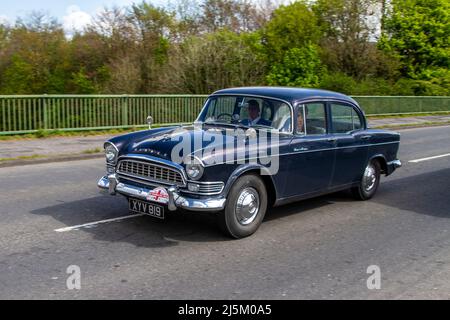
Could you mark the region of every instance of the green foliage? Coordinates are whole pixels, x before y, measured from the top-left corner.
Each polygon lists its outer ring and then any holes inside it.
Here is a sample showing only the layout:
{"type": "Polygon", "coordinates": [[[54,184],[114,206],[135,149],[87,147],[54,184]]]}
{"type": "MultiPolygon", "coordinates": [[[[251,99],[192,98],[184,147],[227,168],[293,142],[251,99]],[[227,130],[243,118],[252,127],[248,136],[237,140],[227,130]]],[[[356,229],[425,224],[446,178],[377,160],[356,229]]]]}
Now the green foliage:
{"type": "Polygon", "coordinates": [[[320,88],[339,92],[343,93],[348,94],[352,93],[355,87],[357,82],[353,77],[349,76],[344,73],[340,72],[330,73],[325,74],[320,84],[320,88]]]}
{"type": "Polygon", "coordinates": [[[17,55],[12,55],[9,66],[7,66],[3,73],[2,78],[2,86],[1,90],[2,94],[27,94],[32,93],[27,85],[33,81],[33,67],[29,63],[25,62],[22,58],[17,55]]]}
{"type": "Polygon", "coordinates": [[[390,54],[397,56],[402,64],[402,71],[403,75],[414,79],[418,79],[428,81],[430,78],[429,74],[434,72],[433,70],[437,68],[444,68],[448,69],[450,65],[450,52],[449,45],[450,23],[449,17],[450,11],[450,2],[447,0],[394,0],[391,2],[392,10],[383,21],[384,32],[379,42],[379,47],[390,54]]]}
{"type": "Polygon", "coordinates": [[[19,20],[12,26],[0,25],[0,94],[82,94],[105,93],[116,94],[151,93],[209,93],[217,89],[234,86],[271,85],[317,87],[358,95],[450,95],[449,0],[301,0],[277,7],[272,1],[257,3],[245,0],[176,0],[175,6],[158,7],[147,1],[135,3],[125,8],[114,7],[97,14],[92,25],[68,38],[59,22],[39,11],[19,20]],[[377,42],[379,25],[371,23],[378,20],[380,3],[384,14],[381,39],[377,42]]]}
{"type": "Polygon", "coordinates": [[[80,70],[72,75],[72,82],[75,88],[77,94],[93,94],[97,93],[97,89],[95,85],[92,80],[88,77],[83,67],[80,70]]]}
{"type": "Polygon", "coordinates": [[[322,60],[332,72],[342,72],[353,77],[358,81],[363,79],[369,75],[372,77],[381,76],[385,76],[387,72],[390,74],[395,74],[393,67],[397,67],[393,63],[380,53],[373,41],[378,36],[376,22],[379,17],[378,11],[373,9],[380,7],[380,0],[316,0],[312,6],[312,8],[317,17],[318,23],[322,32],[322,38],[320,42],[322,50],[322,60]]]}
{"type": "Polygon", "coordinates": [[[396,81],[382,78],[376,78],[368,77],[361,80],[357,80],[343,73],[329,73],[331,74],[326,74],[320,84],[320,88],[340,92],[351,95],[366,95],[370,96],[375,95],[398,96],[450,96],[450,91],[448,83],[438,82],[434,78],[432,81],[418,80],[403,78],[396,81]]]}
{"type": "Polygon", "coordinates": [[[281,63],[274,64],[270,72],[267,77],[267,83],[270,85],[275,85],[299,87],[314,87],[318,86],[324,73],[324,68],[319,57],[317,48],[313,44],[309,44],[301,48],[292,48],[286,53],[281,63]]]}
{"type": "Polygon", "coordinates": [[[263,31],[267,58],[271,62],[279,62],[283,60],[285,52],[293,48],[300,48],[310,43],[314,44],[318,42],[320,35],[320,31],[317,24],[317,19],[314,13],[308,6],[305,1],[298,1],[286,6],[283,5],[274,11],[272,18],[267,24],[263,31]]]}
{"type": "Polygon", "coordinates": [[[181,46],[176,49],[180,50],[174,56],[178,59],[170,61],[171,68],[169,70],[170,79],[166,80],[169,90],[177,92],[199,94],[205,94],[222,88],[229,87],[261,84],[264,80],[265,62],[262,57],[260,43],[260,39],[258,33],[247,33],[237,34],[228,30],[224,29],[222,30],[208,34],[202,37],[192,37],[186,40],[181,46]]]}

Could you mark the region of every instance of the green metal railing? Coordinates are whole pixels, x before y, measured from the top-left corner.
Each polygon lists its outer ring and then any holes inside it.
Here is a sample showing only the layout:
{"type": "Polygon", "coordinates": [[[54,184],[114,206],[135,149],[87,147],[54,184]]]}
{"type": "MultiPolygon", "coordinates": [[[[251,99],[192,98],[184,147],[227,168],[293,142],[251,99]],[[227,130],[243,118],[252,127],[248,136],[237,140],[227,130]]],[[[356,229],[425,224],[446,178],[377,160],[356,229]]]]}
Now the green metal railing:
{"type": "Polygon", "coordinates": [[[35,132],[39,130],[88,130],[137,127],[145,125],[147,116],[152,115],[155,120],[155,124],[164,124],[192,122],[196,117],[201,109],[207,96],[185,95],[125,95],[30,95],[26,96],[0,96],[0,134],[14,134],[35,132]]]}
{"type": "Polygon", "coordinates": [[[360,105],[364,110],[367,115],[387,114],[404,113],[423,113],[443,111],[450,111],[450,96],[443,97],[431,96],[358,96],[353,97],[360,105]]]}
{"type": "MultiPolygon", "coordinates": [[[[117,128],[127,128],[145,126],[145,120],[149,114],[154,117],[156,125],[166,125],[176,123],[187,123],[195,120],[205,101],[207,95],[27,95],[23,96],[0,96],[0,135],[11,134],[31,133],[41,130],[91,130],[117,128]]],[[[355,97],[367,114],[381,114],[450,111],[450,97],[362,97],[355,97]]]]}

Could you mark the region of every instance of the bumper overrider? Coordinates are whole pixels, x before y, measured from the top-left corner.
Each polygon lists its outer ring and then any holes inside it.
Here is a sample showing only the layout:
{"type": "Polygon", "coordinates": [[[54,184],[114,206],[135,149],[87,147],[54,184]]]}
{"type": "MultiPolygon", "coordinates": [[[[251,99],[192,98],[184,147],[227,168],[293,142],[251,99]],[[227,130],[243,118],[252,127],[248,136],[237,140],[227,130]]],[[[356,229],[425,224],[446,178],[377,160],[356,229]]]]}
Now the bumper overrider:
{"type": "MultiPolygon", "coordinates": [[[[170,211],[175,211],[179,208],[192,211],[203,211],[207,212],[220,211],[225,208],[226,198],[218,196],[211,198],[200,199],[181,196],[177,186],[173,186],[165,189],[168,194],[168,202],[164,203],[170,211]]],[[[142,200],[147,201],[151,195],[154,189],[150,188],[144,188],[119,182],[117,178],[116,174],[111,174],[100,179],[97,186],[104,191],[106,191],[111,195],[121,194],[121,195],[142,200]]]]}
{"type": "Polygon", "coordinates": [[[402,165],[401,161],[397,159],[397,160],[392,161],[387,163],[387,175],[388,175],[392,174],[395,170],[401,167],[402,167],[402,165]]]}

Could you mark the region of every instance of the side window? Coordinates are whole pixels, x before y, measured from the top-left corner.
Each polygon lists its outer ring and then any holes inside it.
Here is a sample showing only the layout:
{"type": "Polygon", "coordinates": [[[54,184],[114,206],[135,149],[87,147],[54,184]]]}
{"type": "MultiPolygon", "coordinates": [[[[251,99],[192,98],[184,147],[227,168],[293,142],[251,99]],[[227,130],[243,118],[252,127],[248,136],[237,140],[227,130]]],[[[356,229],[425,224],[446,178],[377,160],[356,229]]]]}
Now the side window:
{"type": "Polygon", "coordinates": [[[292,117],[291,116],[291,111],[290,107],[286,104],[284,103],[280,103],[276,108],[274,108],[275,112],[273,117],[272,126],[274,128],[278,130],[279,132],[290,133],[292,129],[291,128],[292,117]]]}
{"type": "Polygon", "coordinates": [[[299,107],[299,111],[297,119],[297,133],[302,134],[313,135],[322,134],[326,134],[327,130],[327,126],[325,108],[325,104],[321,103],[310,103],[299,107]],[[306,119],[302,118],[306,117],[306,119]]]}
{"type": "Polygon", "coordinates": [[[353,124],[353,130],[359,130],[363,128],[363,126],[361,122],[361,119],[357,112],[352,107],[353,124]]]}
{"type": "Polygon", "coordinates": [[[305,130],[304,111],[304,107],[303,105],[298,107],[297,122],[297,128],[296,133],[299,134],[305,134],[305,130]]]}
{"type": "Polygon", "coordinates": [[[351,131],[361,129],[362,125],[361,120],[358,114],[353,107],[345,105],[335,104],[331,104],[332,122],[332,133],[347,133],[351,131]]]}

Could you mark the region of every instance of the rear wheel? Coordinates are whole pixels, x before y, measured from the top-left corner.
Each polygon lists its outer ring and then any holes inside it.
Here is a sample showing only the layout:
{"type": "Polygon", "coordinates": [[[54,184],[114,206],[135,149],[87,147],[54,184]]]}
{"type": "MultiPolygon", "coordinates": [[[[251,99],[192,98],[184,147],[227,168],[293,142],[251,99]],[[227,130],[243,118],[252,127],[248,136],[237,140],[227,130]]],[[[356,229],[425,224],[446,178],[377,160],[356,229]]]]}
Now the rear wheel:
{"type": "Polygon", "coordinates": [[[372,198],[375,194],[379,186],[381,173],[381,169],[379,161],[375,160],[371,160],[368,164],[365,169],[363,176],[358,186],[352,188],[352,192],[355,198],[359,200],[368,200],[372,198]]]}
{"type": "Polygon", "coordinates": [[[251,174],[240,177],[234,184],[230,191],[226,207],[219,215],[218,219],[219,225],[226,234],[237,239],[249,236],[256,232],[263,220],[267,209],[267,192],[263,181],[256,175],[251,174]]]}

